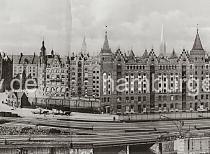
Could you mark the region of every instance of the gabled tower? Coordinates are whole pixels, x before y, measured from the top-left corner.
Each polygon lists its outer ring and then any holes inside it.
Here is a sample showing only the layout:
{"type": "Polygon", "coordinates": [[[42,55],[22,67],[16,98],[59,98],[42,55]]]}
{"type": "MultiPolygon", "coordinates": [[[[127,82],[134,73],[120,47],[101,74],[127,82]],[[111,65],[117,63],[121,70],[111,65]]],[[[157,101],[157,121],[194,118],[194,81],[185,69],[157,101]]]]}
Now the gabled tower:
{"type": "MultiPolygon", "coordinates": [[[[114,76],[113,73],[113,54],[109,46],[107,34],[107,30],[105,33],[105,38],[104,42],[103,47],[101,50],[100,55],[100,59],[101,69],[100,74],[102,81],[100,84],[100,95],[102,100],[106,99],[112,95],[112,85],[111,78],[112,80],[114,76]]],[[[112,100],[111,99],[113,98],[111,98],[107,101],[102,101],[102,105],[110,108],[112,100]]]]}
{"type": "Polygon", "coordinates": [[[101,50],[100,55],[101,62],[108,62],[108,63],[112,61],[112,55],[113,55],[109,46],[108,38],[107,34],[107,30],[105,33],[105,37],[103,47],[101,50]]]}

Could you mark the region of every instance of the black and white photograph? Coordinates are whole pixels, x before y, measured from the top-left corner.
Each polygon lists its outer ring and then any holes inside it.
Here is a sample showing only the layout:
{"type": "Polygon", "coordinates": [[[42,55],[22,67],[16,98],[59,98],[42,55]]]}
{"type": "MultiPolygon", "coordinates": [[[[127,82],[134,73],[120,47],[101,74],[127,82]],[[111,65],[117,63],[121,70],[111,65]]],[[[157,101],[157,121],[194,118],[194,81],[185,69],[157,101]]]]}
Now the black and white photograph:
{"type": "Polygon", "coordinates": [[[0,154],[210,154],[210,0],[205,0],[0,0],[0,154]]]}

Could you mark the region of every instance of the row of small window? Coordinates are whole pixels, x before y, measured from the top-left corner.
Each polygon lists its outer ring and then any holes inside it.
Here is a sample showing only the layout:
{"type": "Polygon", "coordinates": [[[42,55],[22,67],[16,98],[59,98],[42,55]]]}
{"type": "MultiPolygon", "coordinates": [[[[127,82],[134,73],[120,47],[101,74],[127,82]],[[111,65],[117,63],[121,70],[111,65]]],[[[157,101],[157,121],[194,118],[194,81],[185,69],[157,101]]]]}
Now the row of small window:
{"type": "Polygon", "coordinates": [[[99,71],[93,71],[93,73],[99,73],[99,71]]]}
{"type": "MultiPolygon", "coordinates": [[[[73,77],[72,76],[71,81],[72,79],[71,84],[76,84],[75,78],[73,77]]],[[[93,81],[93,84],[99,84],[99,81],[93,81]]],[[[83,83],[86,85],[88,85],[88,81],[86,79],[86,82],[83,83]]],[[[78,82],[80,82],[82,81],[78,79],[78,82]]]]}
{"type": "MultiPolygon", "coordinates": [[[[205,98],[205,95],[201,94],[203,95],[200,95],[200,98],[201,100],[207,98],[205,99],[209,99],[209,95],[207,93],[205,98]]],[[[195,96],[195,100],[198,100],[199,99],[198,96],[195,96]]]]}
{"type": "MultiPolygon", "coordinates": [[[[60,68],[64,68],[65,66],[65,64],[57,65],[53,64],[55,65],[49,64],[47,64],[47,68],[52,68],[53,67],[58,68],[62,67],[60,68]]],[[[68,65],[67,63],[66,67],[70,66],[68,65]]]]}
{"type": "MultiPolygon", "coordinates": [[[[75,61],[71,61],[70,64],[71,65],[81,64],[80,65],[83,63],[83,65],[90,65],[91,63],[91,61],[85,61],[81,62],[83,61],[78,61],[78,63],[75,61]]],[[[81,60],[83,59],[78,59],[81,60]]]]}
{"type": "MultiPolygon", "coordinates": [[[[146,96],[140,97],[142,96],[138,96],[138,101],[146,101],[147,100],[146,96]]],[[[130,97],[126,97],[126,101],[130,101],[128,100],[134,101],[134,97],[132,96],[130,97]]],[[[119,98],[120,98],[120,97],[119,96],[119,98]]]]}
{"type": "Polygon", "coordinates": [[[127,70],[131,70],[140,69],[144,70],[145,68],[145,66],[143,65],[129,65],[128,67],[127,65],[127,70]]]}
{"type": "Polygon", "coordinates": [[[172,70],[177,69],[177,66],[175,65],[160,65],[159,68],[161,70],[169,70],[174,69],[172,70]]]}
{"type": "Polygon", "coordinates": [[[59,87],[55,88],[57,87],[47,87],[45,91],[44,89],[43,91],[48,92],[56,92],[54,91],[59,92],[65,93],[68,89],[59,87]],[[65,92],[65,90],[66,90],[66,91],[65,92]]]}
{"type": "MultiPolygon", "coordinates": [[[[147,100],[146,96],[139,96],[137,97],[138,101],[146,101],[147,100]]],[[[158,99],[160,101],[167,101],[167,96],[159,96],[158,99]]],[[[172,101],[173,100],[178,100],[179,96],[177,95],[173,96],[170,96],[170,100],[172,101]]],[[[133,96],[129,97],[126,97],[126,101],[134,101],[135,97],[133,96]]],[[[118,102],[122,100],[121,96],[120,98],[119,96],[117,99],[118,102]]]]}
{"type": "Polygon", "coordinates": [[[49,73],[68,73],[68,70],[58,69],[47,69],[46,72],[49,73]]]}
{"type": "Polygon", "coordinates": [[[94,75],[93,78],[94,79],[99,79],[99,76],[95,77],[94,75]]]}
{"type": "Polygon", "coordinates": [[[205,77],[201,76],[201,77],[191,75],[190,79],[191,78],[193,77],[196,81],[198,78],[201,79],[201,81],[205,79],[209,79],[209,74],[205,77]]]}
{"type": "MultiPolygon", "coordinates": [[[[195,57],[195,61],[199,60],[198,59],[198,57],[195,57]]],[[[202,57],[201,59],[203,62],[204,58],[204,57],[202,57]]]]}
{"type": "Polygon", "coordinates": [[[46,80],[47,84],[54,85],[65,85],[65,82],[64,81],[60,82],[61,81],[57,82],[47,81],[46,80]]]}
{"type": "MultiPolygon", "coordinates": [[[[140,74],[142,73],[138,73],[138,76],[146,76],[146,73],[140,74]]],[[[134,73],[130,73],[130,76],[134,76],[134,73]]],[[[126,72],[125,76],[129,76],[128,72],[127,74],[126,72]]]]}
{"type": "MultiPolygon", "coordinates": [[[[78,96],[79,95],[88,96],[88,93],[87,92],[84,94],[83,95],[81,91],[78,91],[77,93],[74,91],[72,91],[71,94],[71,96],[78,96]]],[[[95,92],[96,91],[93,91],[92,96],[94,95],[94,96],[98,97],[99,95],[99,91],[95,92]]]]}
{"type": "MultiPolygon", "coordinates": [[[[71,69],[73,71],[75,71],[76,70],[73,66],[71,69]]],[[[99,71],[93,71],[93,73],[99,73],[99,71]]],[[[88,71],[88,68],[83,69],[86,71],[88,71]]],[[[72,75],[74,73],[75,75],[75,72],[72,72],[72,75]]],[[[81,69],[80,69],[81,72],[83,70],[81,69]]],[[[79,68],[78,70],[79,72],[79,68]]]]}
{"type": "MultiPolygon", "coordinates": [[[[166,76],[172,75],[171,76],[177,75],[176,76],[180,75],[177,73],[172,73],[168,74],[164,73],[158,73],[159,77],[163,76],[167,77],[166,76]]],[[[138,73],[138,76],[146,76],[146,73],[138,73]]],[[[130,76],[135,76],[135,74],[134,73],[130,73],[130,76]]],[[[126,73],[125,76],[129,76],[129,73],[126,73]]]]}
{"type": "MultiPolygon", "coordinates": [[[[173,104],[172,102],[170,105],[170,109],[175,109],[173,108],[178,109],[178,103],[173,104]]],[[[167,104],[165,103],[163,104],[158,104],[159,109],[163,107],[166,108],[167,106],[167,104]]]]}
{"type": "MultiPolygon", "coordinates": [[[[14,70],[19,68],[20,69],[24,68],[24,66],[14,66],[14,70]]],[[[36,67],[35,66],[31,67],[33,66],[28,66],[28,69],[36,69],[36,67]]]]}
{"type": "MultiPolygon", "coordinates": [[[[21,74],[23,71],[23,69],[14,69],[14,72],[18,72],[18,70],[21,74]]],[[[36,72],[36,70],[35,69],[31,70],[32,69],[26,69],[27,72],[36,72]]]]}
{"type": "Polygon", "coordinates": [[[110,98],[108,97],[104,97],[104,99],[103,97],[101,101],[104,102],[110,102],[110,98]]]}
{"type": "Polygon", "coordinates": [[[30,70],[29,68],[28,72],[36,72],[36,70],[30,70]]]}
{"type": "MultiPolygon", "coordinates": [[[[147,90],[143,89],[145,90],[138,91],[138,93],[147,93],[147,90]]],[[[130,94],[134,94],[134,90],[133,92],[131,89],[130,94]]],[[[129,91],[125,91],[126,94],[129,94],[129,91]]]]}
{"type": "Polygon", "coordinates": [[[94,93],[99,93],[99,90],[93,90],[94,93]]]}
{"type": "MultiPolygon", "coordinates": [[[[192,63],[190,66],[190,69],[195,69],[193,68],[198,69],[199,68],[200,70],[200,67],[196,65],[195,67],[192,63]]],[[[202,64],[201,69],[205,69],[203,68],[209,69],[209,65],[207,63],[205,66],[203,65],[202,64]]]]}
{"type": "MultiPolygon", "coordinates": [[[[168,100],[167,97],[168,96],[162,95],[164,96],[159,95],[158,97],[158,101],[167,101],[168,100]]],[[[177,95],[173,96],[170,96],[170,100],[169,101],[178,100],[179,98],[179,96],[177,95]]]]}
{"type": "MultiPolygon", "coordinates": [[[[36,73],[29,73],[29,75],[31,75],[33,77],[37,76],[36,75],[36,73]]],[[[21,73],[18,73],[14,72],[14,76],[16,76],[21,73]]]]}
{"type": "MultiPolygon", "coordinates": [[[[194,73],[196,75],[198,75],[198,71],[195,71],[194,73]]],[[[201,75],[205,74],[203,73],[205,72],[201,71],[201,75]]],[[[208,73],[210,72],[206,72],[206,75],[210,74],[208,73]]],[[[190,75],[192,75],[193,74],[191,71],[190,75]]]]}
{"type": "Polygon", "coordinates": [[[93,88],[99,88],[98,84],[97,86],[93,85],[93,88]]]}
{"type": "Polygon", "coordinates": [[[50,78],[50,75],[47,75],[47,79],[51,78],[55,79],[56,77],[58,79],[67,77],[64,75],[60,75],[62,76],[58,75],[52,74],[50,78]]]}

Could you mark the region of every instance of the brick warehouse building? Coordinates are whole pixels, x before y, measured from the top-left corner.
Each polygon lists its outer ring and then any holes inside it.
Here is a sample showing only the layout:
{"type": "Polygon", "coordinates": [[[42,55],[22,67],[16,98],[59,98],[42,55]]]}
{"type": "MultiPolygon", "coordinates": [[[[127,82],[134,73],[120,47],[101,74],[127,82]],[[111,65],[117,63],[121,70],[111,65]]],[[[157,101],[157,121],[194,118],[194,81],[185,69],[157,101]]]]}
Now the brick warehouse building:
{"type": "Polygon", "coordinates": [[[52,95],[55,100],[53,104],[62,104],[64,99],[68,101],[75,99],[84,99],[83,103],[89,102],[93,103],[100,100],[101,111],[108,113],[122,113],[135,112],[140,113],[146,111],[167,111],[165,112],[180,110],[197,110],[201,105],[205,108],[209,108],[209,85],[205,91],[202,87],[203,80],[208,79],[210,72],[210,59],[203,47],[200,38],[198,30],[191,51],[183,50],[179,55],[173,50],[168,56],[166,53],[166,44],[163,35],[161,37],[161,43],[159,55],[152,49],[149,51],[145,50],[142,56],[137,57],[131,49],[128,53],[123,53],[119,48],[113,53],[109,45],[107,31],[105,34],[105,38],[103,46],[100,52],[97,56],[90,56],[87,50],[86,42],[84,37],[81,50],[78,54],[73,54],[68,57],[62,57],[53,51],[48,55],[43,40],[40,55],[27,55],[13,56],[12,60],[13,64],[10,72],[13,71],[13,77],[23,74],[24,67],[26,76],[37,80],[39,89],[43,89],[42,96],[44,100],[40,100],[45,104],[52,98],[51,94],[56,91],[56,95],[52,95]],[[199,87],[199,91],[198,95],[188,95],[192,92],[188,89],[188,84],[192,87],[199,87]],[[188,83],[187,81],[192,78],[199,79],[199,83],[188,83]],[[120,90],[124,88],[122,92],[115,88],[126,82],[120,90]],[[153,79],[160,79],[156,80],[153,85],[153,79]]]}
{"type": "Polygon", "coordinates": [[[162,47],[159,56],[157,56],[154,50],[148,52],[146,49],[141,57],[136,57],[132,50],[127,54],[123,54],[119,49],[114,53],[110,50],[106,31],[104,44],[100,53],[101,75],[101,105],[104,111],[108,113],[143,112],[144,111],[167,111],[165,112],[181,110],[185,111],[188,110],[196,110],[201,106],[208,109],[210,104],[209,97],[209,84],[205,91],[202,87],[202,81],[209,78],[210,71],[209,64],[209,58],[205,50],[203,49],[198,30],[197,29],[196,37],[192,48],[190,52],[183,50],[179,56],[173,49],[172,53],[167,57],[165,53],[166,48],[164,42],[161,42],[162,47]],[[116,86],[123,83],[116,81],[122,78],[125,78],[126,83],[123,91],[116,90],[116,86]],[[188,87],[188,83],[191,88],[199,87],[199,91],[198,95],[190,95],[192,93],[188,87]],[[190,78],[199,79],[199,83],[191,82],[187,82],[190,78]],[[161,80],[154,83],[155,92],[153,88],[152,79],[152,78],[161,80]]]}

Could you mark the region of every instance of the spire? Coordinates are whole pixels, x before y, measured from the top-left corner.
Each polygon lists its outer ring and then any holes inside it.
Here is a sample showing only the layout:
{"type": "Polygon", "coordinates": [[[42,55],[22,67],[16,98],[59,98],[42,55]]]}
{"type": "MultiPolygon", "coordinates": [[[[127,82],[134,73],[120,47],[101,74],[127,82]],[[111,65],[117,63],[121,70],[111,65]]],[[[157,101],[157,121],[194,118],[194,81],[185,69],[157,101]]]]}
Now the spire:
{"type": "Polygon", "coordinates": [[[162,24],[161,36],[161,40],[160,49],[160,56],[164,55],[165,57],[166,53],[166,44],[164,34],[164,28],[162,24]]]}
{"type": "MultiPolygon", "coordinates": [[[[111,50],[109,46],[108,38],[107,34],[107,30],[105,32],[105,37],[103,47],[101,50],[101,54],[102,53],[108,54],[106,53],[111,54],[112,54],[111,50]]],[[[107,29],[107,25],[106,28],[107,29]]]]}
{"type": "Polygon", "coordinates": [[[85,54],[87,53],[87,46],[86,42],[86,38],[85,35],[82,43],[82,45],[81,52],[85,54]]]}
{"type": "Polygon", "coordinates": [[[42,46],[40,50],[41,50],[40,55],[42,58],[43,59],[39,62],[44,63],[46,62],[46,50],[44,42],[44,39],[42,42],[42,46]]]}
{"type": "Polygon", "coordinates": [[[174,49],[173,49],[172,53],[170,57],[170,59],[173,59],[178,58],[176,53],[174,49]]]}
{"type": "Polygon", "coordinates": [[[197,32],[195,40],[193,46],[192,50],[203,50],[202,44],[200,38],[199,34],[198,25],[197,26],[197,32]]]}
{"type": "Polygon", "coordinates": [[[105,38],[103,46],[103,50],[109,50],[110,49],[109,46],[107,34],[107,30],[105,33],[105,38]]]}
{"type": "Polygon", "coordinates": [[[44,42],[44,39],[42,42],[42,46],[40,50],[43,52],[47,51],[46,50],[44,42]]]}

